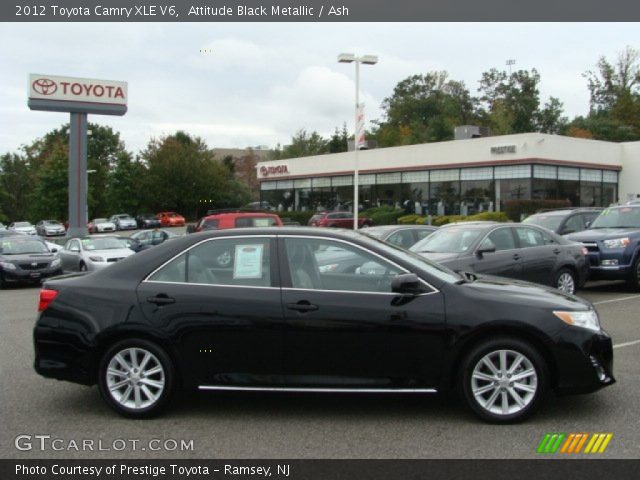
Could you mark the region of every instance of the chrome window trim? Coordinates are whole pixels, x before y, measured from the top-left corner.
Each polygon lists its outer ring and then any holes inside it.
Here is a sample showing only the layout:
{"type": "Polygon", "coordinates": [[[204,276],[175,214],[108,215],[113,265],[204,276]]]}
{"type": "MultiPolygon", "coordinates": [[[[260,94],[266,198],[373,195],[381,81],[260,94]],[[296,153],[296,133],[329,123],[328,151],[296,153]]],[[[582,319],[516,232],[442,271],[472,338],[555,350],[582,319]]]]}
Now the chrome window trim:
{"type": "Polygon", "coordinates": [[[232,391],[262,391],[285,392],[295,392],[326,393],[386,393],[437,393],[437,390],[432,388],[417,388],[413,389],[401,388],[396,389],[388,388],[357,388],[349,387],[345,388],[333,387],[266,387],[240,386],[208,385],[201,385],[197,388],[201,390],[232,391]]]}
{"type": "MultiPolygon", "coordinates": [[[[390,263],[401,271],[401,273],[414,273],[399,265],[392,260],[372,251],[367,248],[347,240],[337,238],[308,235],[283,234],[285,235],[278,235],[279,238],[309,238],[314,239],[335,241],[354,246],[354,247],[365,251],[379,258],[385,262],[390,263]]],[[[425,280],[418,276],[419,280],[434,292],[424,292],[427,293],[436,293],[440,291],[425,280]]],[[[300,289],[298,290],[317,291],[330,291],[332,290],[309,289],[300,289]]],[[[353,293],[377,293],[375,292],[359,292],[347,291],[353,293]]],[[[378,292],[380,293],[387,294],[384,292],[378,292]]],[[[340,292],[344,292],[342,289],[340,292]]]]}
{"type": "MultiPolygon", "coordinates": [[[[317,289],[296,288],[290,287],[282,287],[282,291],[294,291],[317,292],[321,292],[343,294],[365,294],[378,295],[393,296],[395,297],[400,296],[403,294],[391,292],[358,291],[346,290],[317,289]]],[[[435,291],[426,292],[413,295],[416,297],[420,296],[424,296],[439,293],[437,290],[435,291]]]]}
{"type": "MultiPolygon", "coordinates": [[[[182,285],[191,285],[234,288],[276,289],[287,290],[318,291],[322,291],[338,293],[367,293],[398,296],[398,293],[388,292],[346,291],[342,290],[338,291],[317,289],[297,289],[285,287],[238,285],[216,284],[208,284],[181,282],[174,282],[150,280],[150,277],[171,262],[180,256],[188,252],[192,249],[207,242],[224,239],[251,238],[265,238],[269,239],[288,238],[306,238],[335,241],[351,245],[367,252],[393,265],[402,272],[407,273],[413,273],[393,261],[382,256],[366,248],[346,240],[335,238],[310,235],[278,234],[265,234],[257,235],[239,235],[215,237],[201,240],[175,255],[163,263],[144,278],[141,283],[152,283],[182,285]]],[[[422,296],[440,292],[438,289],[422,278],[418,276],[421,282],[431,290],[417,295],[422,296]]]]}

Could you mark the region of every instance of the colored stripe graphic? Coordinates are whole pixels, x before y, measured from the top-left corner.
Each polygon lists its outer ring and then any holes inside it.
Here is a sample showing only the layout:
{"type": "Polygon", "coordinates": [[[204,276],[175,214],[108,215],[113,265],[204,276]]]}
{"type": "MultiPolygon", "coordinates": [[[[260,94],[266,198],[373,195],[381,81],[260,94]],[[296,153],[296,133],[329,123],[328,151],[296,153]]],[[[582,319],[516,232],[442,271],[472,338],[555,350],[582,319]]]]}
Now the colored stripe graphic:
{"type": "Polygon", "coordinates": [[[568,454],[581,454],[579,453],[591,454],[604,453],[614,435],[611,433],[568,433],[570,434],[552,432],[545,435],[537,448],[537,453],[542,454],[553,454],[557,453],[568,454]]]}

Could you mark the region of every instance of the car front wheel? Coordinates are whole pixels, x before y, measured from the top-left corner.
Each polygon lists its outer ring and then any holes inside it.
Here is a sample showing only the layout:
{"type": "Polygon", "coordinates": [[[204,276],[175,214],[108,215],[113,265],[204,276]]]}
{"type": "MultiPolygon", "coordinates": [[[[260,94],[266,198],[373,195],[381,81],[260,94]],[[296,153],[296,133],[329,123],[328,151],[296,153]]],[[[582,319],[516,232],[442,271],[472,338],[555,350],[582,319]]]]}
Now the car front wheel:
{"type": "Polygon", "coordinates": [[[167,353],[154,343],[141,339],[119,342],[109,349],[104,356],[99,367],[99,386],[101,395],[108,405],[121,415],[131,418],[147,418],[158,414],[166,405],[174,391],[174,366],[167,353]]]}
{"type": "Polygon", "coordinates": [[[495,423],[508,423],[520,421],[532,414],[538,406],[545,393],[547,377],[545,362],[538,352],[527,343],[515,338],[504,337],[483,342],[471,350],[462,363],[462,369],[460,377],[462,395],[470,408],[483,420],[495,423]]]}
{"type": "Polygon", "coordinates": [[[627,281],[627,286],[633,291],[640,291],[640,254],[638,254],[636,259],[634,262],[627,281]]]}

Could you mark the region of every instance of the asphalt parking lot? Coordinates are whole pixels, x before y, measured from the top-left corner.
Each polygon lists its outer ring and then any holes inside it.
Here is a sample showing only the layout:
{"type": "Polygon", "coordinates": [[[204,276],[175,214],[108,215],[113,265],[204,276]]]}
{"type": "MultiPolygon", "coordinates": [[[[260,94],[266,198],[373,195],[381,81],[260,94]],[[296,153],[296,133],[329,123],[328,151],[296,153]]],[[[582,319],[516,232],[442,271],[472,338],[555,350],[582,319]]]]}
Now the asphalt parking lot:
{"type": "Polygon", "coordinates": [[[0,458],[410,458],[537,458],[536,448],[547,432],[613,433],[613,438],[602,458],[640,458],[640,416],[637,411],[640,394],[640,295],[628,292],[622,284],[592,283],[578,293],[596,304],[604,328],[612,335],[615,346],[615,373],[618,383],[595,394],[557,398],[551,395],[535,417],[523,424],[503,426],[488,425],[477,420],[462,404],[437,397],[418,396],[328,395],[313,394],[203,393],[183,394],[161,418],[143,421],[126,420],[113,413],[102,401],[97,389],[42,378],[33,371],[32,329],[36,315],[38,288],[21,287],[0,291],[0,415],[3,420],[0,430],[0,458]],[[156,449],[164,440],[193,441],[191,450],[166,452],[148,449],[150,439],[156,439],[156,449]],[[30,435],[34,449],[22,451],[14,447],[18,435],[30,435]],[[83,440],[94,440],[93,450],[77,451],[72,443],[81,444],[83,440]],[[51,435],[42,452],[34,435],[51,435]],[[51,439],[63,439],[55,445],[63,450],[51,449],[51,439]]]}

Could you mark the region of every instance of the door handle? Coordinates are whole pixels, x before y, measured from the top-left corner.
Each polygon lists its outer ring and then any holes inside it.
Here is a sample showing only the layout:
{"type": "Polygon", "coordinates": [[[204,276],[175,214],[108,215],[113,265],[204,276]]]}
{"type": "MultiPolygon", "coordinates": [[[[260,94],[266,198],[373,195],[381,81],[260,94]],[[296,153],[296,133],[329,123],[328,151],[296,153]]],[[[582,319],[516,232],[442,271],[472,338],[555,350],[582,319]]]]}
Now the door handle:
{"type": "Polygon", "coordinates": [[[159,294],[156,296],[152,296],[147,298],[147,302],[155,304],[159,306],[172,304],[176,302],[177,301],[173,298],[165,294],[159,294]]]}
{"type": "Polygon", "coordinates": [[[311,304],[307,301],[301,301],[297,303],[288,303],[287,306],[288,309],[297,311],[302,313],[306,313],[306,312],[318,310],[320,308],[316,305],[311,304]]]}
{"type": "Polygon", "coordinates": [[[522,257],[520,255],[516,253],[517,254],[513,254],[513,258],[514,260],[518,260],[522,257]]]}
{"type": "Polygon", "coordinates": [[[553,253],[557,255],[558,254],[562,251],[558,248],[557,248],[553,250],[553,253]]]}

